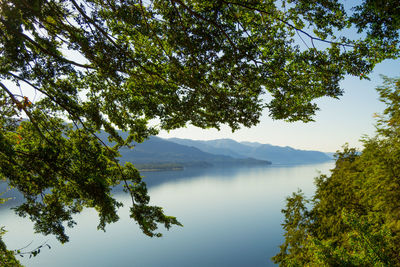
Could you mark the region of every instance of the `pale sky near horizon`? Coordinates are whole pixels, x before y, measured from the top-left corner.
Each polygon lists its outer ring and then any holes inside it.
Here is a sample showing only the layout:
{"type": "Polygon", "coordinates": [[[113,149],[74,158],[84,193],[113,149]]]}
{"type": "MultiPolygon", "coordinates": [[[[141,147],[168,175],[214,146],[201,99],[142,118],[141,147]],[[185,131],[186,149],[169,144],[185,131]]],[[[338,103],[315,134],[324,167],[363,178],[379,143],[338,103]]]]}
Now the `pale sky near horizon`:
{"type": "Polygon", "coordinates": [[[257,142],[281,146],[290,146],[297,149],[316,150],[327,152],[336,152],[347,142],[351,147],[362,148],[362,144],[359,140],[364,135],[373,136],[375,132],[375,126],[376,119],[373,117],[374,113],[381,113],[386,106],[378,100],[378,94],[375,89],[377,86],[381,85],[383,81],[380,75],[392,77],[398,77],[400,73],[398,68],[400,60],[386,60],[375,67],[373,73],[369,76],[371,80],[361,80],[356,77],[348,77],[341,82],[341,86],[344,90],[344,95],[338,100],[327,97],[316,101],[320,108],[315,117],[315,122],[304,123],[300,122],[290,123],[282,121],[274,121],[268,115],[268,110],[265,110],[259,124],[250,128],[244,128],[232,133],[229,127],[222,127],[220,131],[213,129],[204,130],[193,126],[168,132],[164,131],[160,132],[159,137],[166,138],[177,137],[198,140],[209,140],[225,138],[229,138],[238,141],[246,141],[257,142]]]}

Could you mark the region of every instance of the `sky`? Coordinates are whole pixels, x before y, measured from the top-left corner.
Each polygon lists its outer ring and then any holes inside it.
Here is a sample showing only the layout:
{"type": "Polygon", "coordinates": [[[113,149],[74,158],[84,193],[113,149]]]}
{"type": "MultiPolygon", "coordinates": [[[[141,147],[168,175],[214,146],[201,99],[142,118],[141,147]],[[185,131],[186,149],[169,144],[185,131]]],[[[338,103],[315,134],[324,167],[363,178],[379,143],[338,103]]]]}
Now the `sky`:
{"type": "MultiPolygon", "coordinates": [[[[224,127],[219,131],[214,129],[204,130],[193,126],[168,132],[164,131],[160,132],[159,136],[165,138],[178,137],[199,140],[207,140],[229,138],[238,141],[248,141],[283,146],[290,146],[294,148],[308,150],[317,150],[325,152],[337,152],[346,142],[351,147],[362,149],[361,137],[366,135],[371,137],[375,135],[375,126],[376,122],[375,113],[381,113],[386,106],[379,101],[379,96],[375,89],[377,86],[381,85],[383,81],[380,75],[385,75],[389,77],[400,77],[399,65],[400,60],[386,60],[376,66],[374,70],[369,76],[371,80],[361,80],[357,77],[348,76],[340,84],[345,93],[338,100],[326,97],[315,101],[320,109],[314,118],[314,122],[305,123],[299,122],[290,123],[283,121],[274,121],[268,115],[268,109],[264,112],[259,124],[250,128],[244,128],[232,133],[229,127],[224,127]]],[[[353,27],[335,34],[348,37],[352,40],[354,36],[362,36],[353,27]]],[[[352,13],[351,8],[359,4],[358,0],[343,1],[346,11],[352,13]]],[[[302,46],[302,41],[298,40],[298,45],[302,46]]],[[[308,38],[302,38],[308,42],[308,38]]]]}
{"type": "MultiPolygon", "coordinates": [[[[283,146],[290,146],[294,148],[308,150],[317,150],[325,152],[337,152],[346,142],[351,147],[362,149],[361,136],[374,136],[376,119],[373,114],[384,111],[385,105],[378,100],[379,96],[375,89],[377,86],[381,85],[383,81],[380,75],[391,77],[400,77],[399,65],[400,60],[386,60],[376,66],[374,70],[369,76],[371,80],[361,80],[357,77],[348,76],[340,83],[344,93],[339,100],[326,97],[315,101],[320,109],[314,118],[315,122],[304,123],[300,122],[290,123],[283,121],[275,121],[268,117],[268,109],[264,112],[259,124],[250,128],[244,128],[233,133],[229,127],[224,127],[219,131],[214,129],[204,130],[193,126],[168,132],[163,131],[158,135],[163,138],[178,137],[199,140],[207,140],[229,138],[238,141],[248,141],[283,146]]],[[[355,29],[351,28],[337,34],[349,37],[360,36],[355,29]]],[[[343,2],[346,10],[351,14],[351,8],[359,4],[359,1],[349,0],[343,2]]],[[[302,47],[302,43],[298,40],[298,44],[302,47]]],[[[308,42],[307,38],[303,39],[308,42]]]]}
{"type": "MultiPolygon", "coordinates": [[[[268,117],[268,109],[264,112],[259,124],[250,128],[244,128],[233,133],[229,127],[224,127],[219,131],[214,129],[204,130],[193,126],[168,132],[163,131],[158,135],[163,138],[178,137],[199,140],[207,140],[229,138],[238,141],[248,141],[281,146],[290,146],[294,148],[308,150],[317,150],[325,152],[337,152],[346,142],[351,147],[362,149],[361,136],[374,136],[376,119],[373,114],[384,111],[385,105],[379,101],[379,96],[375,89],[377,86],[381,85],[383,81],[380,75],[385,75],[389,77],[400,77],[399,65],[400,60],[386,60],[376,66],[374,70],[369,76],[371,80],[361,80],[357,77],[348,76],[340,84],[345,93],[338,100],[326,97],[315,101],[320,109],[314,118],[315,121],[306,123],[298,122],[291,123],[283,121],[275,121],[268,117]]],[[[338,34],[349,37],[360,36],[355,29],[351,28],[338,34]]],[[[345,9],[351,13],[351,7],[358,5],[360,1],[344,1],[345,9]]],[[[303,43],[298,40],[300,47],[303,43]]]]}
{"type": "Polygon", "coordinates": [[[374,136],[376,119],[374,117],[374,113],[381,113],[386,106],[378,100],[379,96],[375,88],[383,83],[382,79],[379,75],[385,75],[391,77],[396,77],[400,76],[399,67],[400,60],[386,60],[375,67],[373,73],[369,76],[371,80],[361,80],[356,77],[346,77],[341,83],[341,87],[345,92],[338,100],[326,97],[316,101],[320,108],[315,117],[313,122],[306,123],[298,122],[290,123],[283,121],[272,120],[268,115],[268,110],[264,111],[259,124],[250,128],[243,128],[233,133],[229,127],[222,127],[220,131],[213,129],[204,130],[193,126],[168,132],[164,131],[160,132],[159,136],[163,138],[169,138],[173,137],[200,140],[209,140],[225,138],[229,138],[238,141],[248,141],[281,146],[290,146],[294,148],[308,150],[317,150],[325,152],[335,152],[340,149],[346,143],[361,150],[362,146],[360,139],[363,135],[374,136]]]}
{"type": "MultiPolygon", "coordinates": [[[[198,140],[208,140],[228,138],[238,141],[248,141],[281,146],[290,146],[294,148],[308,150],[317,150],[327,152],[337,152],[346,142],[352,147],[362,149],[362,144],[359,140],[364,135],[373,136],[375,131],[375,125],[376,120],[373,115],[382,112],[385,107],[378,99],[378,95],[375,88],[383,83],[380,74],[392,77],[400,77],[399,66],[400,60],[386,60],[376,66],[373,72],[369,76],[372,80],[361,80],[357,77],[347,77],[341,83],[341,87],[344,91],[344,95],[337,99],[325,97],[316,101],[320,109],[314,118],[314,122],[305,123],[297,122],[274,121],[268,115],[268,110],[264,111],[259,124],[250,128],[243,128],[233,133],[229,127],[223,126],[220,131],[213,129],[204,130],[193,126],[168,132],[162,130],[158,136],[164,138],[170,138],[174,137],[198,140]]],[[[346,10],[358,3],[358,1],[345,1],[346,10]]],[[[79,61],[80,56],[68,51],[70,57],[74,60],[79,61]]],[[[349,29],[344,35],[352,35],[357,34],[354,29],[349,29]]],[[[30,99],[35,99],[37,95],[27,94],[30,99]]]]}

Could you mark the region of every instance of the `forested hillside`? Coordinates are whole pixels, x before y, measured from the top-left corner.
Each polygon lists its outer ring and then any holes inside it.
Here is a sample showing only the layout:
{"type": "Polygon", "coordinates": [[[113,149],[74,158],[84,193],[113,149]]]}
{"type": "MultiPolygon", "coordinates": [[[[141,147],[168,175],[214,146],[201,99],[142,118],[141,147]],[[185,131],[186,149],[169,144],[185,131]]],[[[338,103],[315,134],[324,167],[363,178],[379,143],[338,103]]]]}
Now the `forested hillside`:
{"type": "Polygon", "coordinates": [[[346,147],[336,155],[336,164],[330,176],[321,176],[316,179],[317,189],[313,199],[306,199],[301,192],[295,193],[287,199],[287,206],[283,211],[285,218],[283,225],[285,230],[285,242],[281,247],[281,251],[272,259],[283,266],[400,266],[400,145],[400,79],[393,79],[385,78],[385,84],[378,89],[382,101],[388,105],[383,114],[379,116],[377,134],[373,137],[364,139],[364,149],[359,153],[354,149],[346,147]]]}

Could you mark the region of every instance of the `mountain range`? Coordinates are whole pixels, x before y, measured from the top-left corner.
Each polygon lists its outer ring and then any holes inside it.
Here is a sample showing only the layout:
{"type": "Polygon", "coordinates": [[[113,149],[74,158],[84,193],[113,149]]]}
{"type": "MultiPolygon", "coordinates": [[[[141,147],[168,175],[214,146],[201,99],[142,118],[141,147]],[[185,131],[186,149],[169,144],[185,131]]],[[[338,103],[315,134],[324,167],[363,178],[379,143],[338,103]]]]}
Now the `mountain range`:
{"type": "Polygon", "coordinates": [[[268,165],[272,163],[264,159],[257,159],[249,157],[236,157],[226,154],[218,154],[205,152],[198,148],[191,146],[182,145],[168,140],[153,136],[142,143],[136,144],[135,145],[134,149],[122,148],[120,151],[122,162],[131,162],[138,168],[142,170],[170,170],[181,169],[185,167],[205,167],[227,165],[243,165],[247,166],[260,165],[268,165]]]}
{"type": "MultiPolygon", "coordinates": [[[[173,138],[165,139],[156,136],[152,136],[142,143],[135,143],[133,149],[123,148],[120,151],[122,162],[131,162],[138,168],[142,170],[172,170],[181,169],[187,167],[202,167],[224,165],[257,165],[282,164],[286,165],[301,164],[320,163],[332,160],[332,153],[326,153],[318,151],[294,149],[288,146],[283,147],[253,142],[240,142],[230,139],[222,139],[203,141],[197,140],[173,138]]],[[[102,131],[98,135],[105,143],[110,144],[107,140],[107,134],[102,131]]],[[[127,133],[119,132],[123,138],[127,138],[127,133]]]]}
{"type": "Polygon", "coordinates": [[[213,154],[217,154],[229,156],[236,158],[252,158],[271,161],[274,164],[297,164],[318,163],[328,161],[333,158],[329,155],[320,151],[304,150],[300,150],[289,147],[274,146],[269,144],[263,144],[255,142],[238,142],[231,139],[221,139],[206,141],[193,140],[189,139],[170,138],[168,141],[183,145],[200,149],[202,151],[213,154]]]}
{"type": "Polygon", "coordinates": [[[243,165],[247,166],[277,164],[296,164],[319,163],[333,159],[325,153],[318,151],[299,150],[288,146],[284,147],[270,145],[253,142],[238,142],[231,139],[222,139],[206,141],[174,138],[166,139],[154,136],[141,143],[136,143],[134,149],[124,148],[120,150],[122,162],[130,162],[134,163],[136,167],[142,170],[175,170],[187,167],[204,167],[226,165],[243,165]]]}

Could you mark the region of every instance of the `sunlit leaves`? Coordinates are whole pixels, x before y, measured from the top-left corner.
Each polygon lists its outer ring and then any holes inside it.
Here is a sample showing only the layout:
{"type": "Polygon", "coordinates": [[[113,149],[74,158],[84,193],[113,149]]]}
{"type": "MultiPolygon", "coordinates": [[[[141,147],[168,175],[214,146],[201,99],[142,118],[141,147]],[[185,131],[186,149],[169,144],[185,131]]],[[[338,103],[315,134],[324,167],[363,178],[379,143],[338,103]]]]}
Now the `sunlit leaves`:
{"type": "Polygon", "coordinates": [[[148,236],[156,235],[157,222],[168,228],[173,224],[180,224],[175,218],[164,215],[161,208],[150,206],[146,187],[134,166],[120,164],[118,150],[135,142],[141,142],[161,129],[169,130],[184,127],[189,124],[204,128],[219,128],[225,124],[235,130],[257,124],[264,108],[268,110],[272,118],[290,121],[311,121],[319,107],[313,101],[324,96],[339,98],[342,93],[339,83],[346,74],[366,79],[376,64],[387,58],[395,58],[399,55],[398,38],[398,21],[396,1],[390,1],[383,7],[374,5],[374,1],[366,1],[357,8],[354,15],[347,14],[342,4],[336,1],[242,1],[156,0],[152,1],[120,0],[103,1],[49,0],[16,1],[0,1],[0,175],[11,185],[23,193],[26,201],[15,210],[21,215],[30,217],[35,223],[35,230],[47,234],[55,234],[63,243],[68,240],[63,227],[74,225],[73,215],[85,208],[94,208],[99,214],[99,230],[118,220],[117,209],[121,206],[111,194],[111,189],[122,183],[132,198],[131,216],[148,236]],[[367,34],[350,38],[333,36],[339,31],[352,25],[367,30],[367,34]],[[106,131],[107,137],[98,137],[100,131],[106,131]],[[128,132],[124,139],[117,130],[128,132]]]}
{"type": "Polygon", "coordinates": [[[308,201],[301,194],[294,194],[287,202],[287,208],[283,210],[285,217],[284,225],[285,233],[285,242],[281,247],[281,251],[272,259],[283,266],[299,265],[303,266],[307,265],[350,266],[396,266],[400,264],[398,256],[400,251],[400,210],[398,204],[400,200],[400,146],[399,115],[400,93],[399,79],[390,79],[385,77],[383,86],[377,88],[382,100],[387,106],[383,115],[378,116],[377,136],[363,139],[364,147],[361,153],[352,148],[344,147],[343,151],[336,154],[336,164],[330,176],[321,176],[316,179],[316,192],[311,201],[312,207],[306,208],[308,201]]]}

